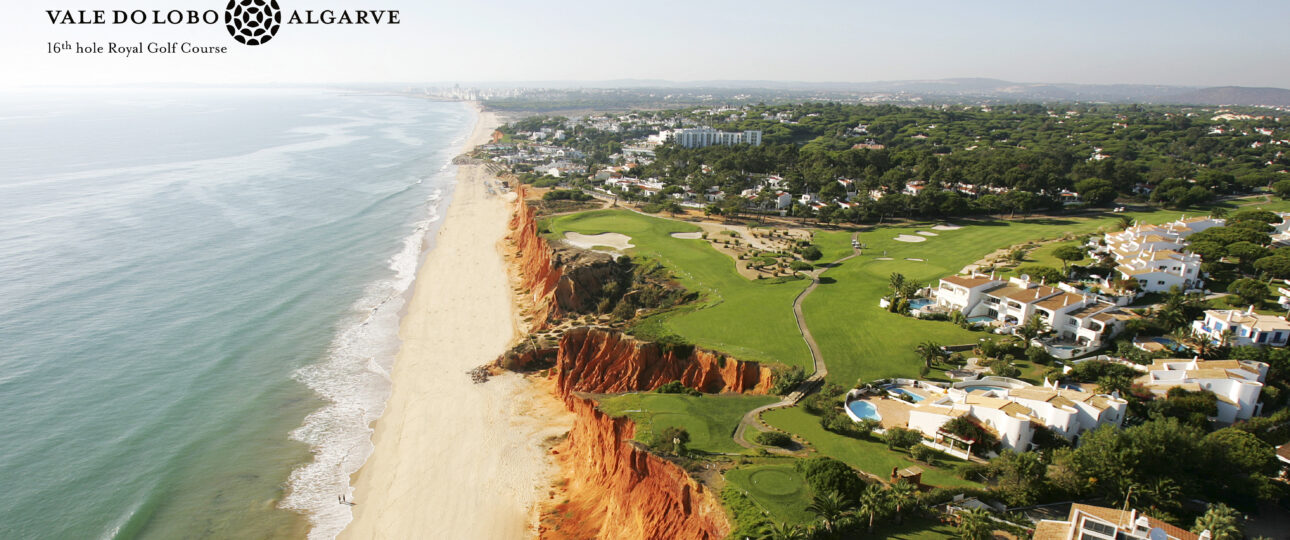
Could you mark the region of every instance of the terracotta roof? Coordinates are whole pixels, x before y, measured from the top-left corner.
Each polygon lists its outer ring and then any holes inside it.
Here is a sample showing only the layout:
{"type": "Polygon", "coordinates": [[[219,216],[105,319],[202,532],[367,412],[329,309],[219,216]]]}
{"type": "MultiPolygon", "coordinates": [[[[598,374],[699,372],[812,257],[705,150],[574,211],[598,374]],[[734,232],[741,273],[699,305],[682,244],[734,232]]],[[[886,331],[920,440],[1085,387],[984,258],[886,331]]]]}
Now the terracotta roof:
{"type": "Polygon", "coordinates": [[[964,287],[971,288],[999,281],[988,276],[966,276],[954,275],[941,278],[941,281],[964,287]]]}
{"type": "Polygon", "coordinates": [[[1096,302],[1067,314],[1068,316],[1078,318],[1084,318],[1095,314],[1099,312],[1116,306],[1107,302],[1096,302]]]}
{"type": "Polygon", "coordinates": [[[1067,292],[1042,300],[1035,306],[1053,311],[1081,303],[1085,298],[1080,295],[1067,292]]]}
{"type": "MultiPolygon", "coordinates": [[[[1101,520],[1127,528],[1133,528],[1133,512],[1128,512],[1116,509],[1080,504],[1072,504],[1069,520],[1073,522],[1077,511],[1090,515],[1101,520]]],[[[1169,537],[1181,540],[1199,540],[1199,535],[1160,520],[1141,514],[1137,515],[1147,518],[1150,527],[1160,527],[1169,537]]]]}
{"type": "Polygon", "coordinates": [[[1015,286],[1008,286],[995,291],[990,291],[990,295],[1017,301],[1024,304],[1034,303],[1038,301],[1061,292],[1061,291],[1052,287],[1045,286],[1041,286],[1025,289],[1015,286]]]}
{"type": "Polygon", "coordinates": [[[1276,452],[1277,456],[1283,461],[1290,462],[1290,442],[1277,447],[1276,452]]]}
{"type": "Polygon", "coordinates": [[[1065,540],[1072,524],[1066,521],[1053,521],[1045,520],[1039,522],[1036,526],[1031,540],[1065,540]]]}

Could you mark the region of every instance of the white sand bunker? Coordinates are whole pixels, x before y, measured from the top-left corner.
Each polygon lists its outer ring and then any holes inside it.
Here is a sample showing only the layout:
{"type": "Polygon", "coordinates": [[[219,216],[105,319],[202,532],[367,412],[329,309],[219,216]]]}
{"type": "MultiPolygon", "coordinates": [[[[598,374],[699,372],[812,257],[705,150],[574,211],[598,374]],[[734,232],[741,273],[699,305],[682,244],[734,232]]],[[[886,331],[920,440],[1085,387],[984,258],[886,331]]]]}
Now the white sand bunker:
{"type": "Polygon", "coordinates": [[[902,234],[895,237],[896,241],[913,243],[922,242],[926,241],[926,237],[915,235],[910,235],[902,234]]]}
{"type": "Polygon", "coordinates": [[[935,237],[939,235],[936,233],[931,232],[927,231],[918,231],[917,234],[920,235],[930,237],[935,237]]]}
{"type": "Polygon", "coordinates": [[[674,238],[683,239],[702,239],[702,232],[687,232],[685,233],[672,233],[670,236],[674,238]]]}
{"type": "Polygon", "coordinates": [[[925,259],[919,258],[906,258],[904,259],[908,261],[925,262],[925,259]]]}
{"type": "Polygon", "coordinates": [[[951,225],[937,225],[931,228],[935,230],[948,231],[961,229],[961,226],[951,225]]]}
{"type": "Polygon", "coordinates": [[[586,235],[574,232],[567,232],[565,235],[565,241],[576,247],[587,249],[591,249],[595,247],[606,247],[618,250],[624,250],[634,247],[630,242],[631,238],[629,236],[618,233],[605,233],[594,235],[586,235]]]}
{"type": "Polygon", "coordinates": [[[878,257],[874,259],[876,260],[883,261],[890,261],[894,259],[890,257],[878,257]]]}

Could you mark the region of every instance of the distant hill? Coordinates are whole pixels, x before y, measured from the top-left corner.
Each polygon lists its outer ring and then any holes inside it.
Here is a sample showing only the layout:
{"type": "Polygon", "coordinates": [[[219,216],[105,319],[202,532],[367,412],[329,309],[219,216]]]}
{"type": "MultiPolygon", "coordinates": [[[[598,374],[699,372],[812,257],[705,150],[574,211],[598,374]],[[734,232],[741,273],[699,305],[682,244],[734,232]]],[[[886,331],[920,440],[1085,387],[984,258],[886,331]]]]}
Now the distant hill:
{"type": "Polygon", "coordinates": [[[1280,88],[1264,87],[1251,87],[1226,86],[1199,89],[1166,97],[1160,101],[1172,103],[1216,105],[1273,106],[1290,106],[1290,90],[1280,88]]]}

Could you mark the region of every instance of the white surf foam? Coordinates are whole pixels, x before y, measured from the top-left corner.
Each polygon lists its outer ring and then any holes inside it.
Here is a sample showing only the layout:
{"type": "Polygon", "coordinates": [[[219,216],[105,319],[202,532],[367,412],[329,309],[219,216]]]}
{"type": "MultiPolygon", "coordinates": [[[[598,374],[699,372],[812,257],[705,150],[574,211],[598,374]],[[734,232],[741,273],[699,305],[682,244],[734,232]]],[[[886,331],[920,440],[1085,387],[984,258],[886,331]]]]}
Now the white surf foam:
{"type": "Polygon", "coordinates": [[[291,432],[291,438],[309,444],[314,461],[293,470],[288,481],[290,488],[279,507],[304,512],[311,523],[309,538],[330,540],[336,537],[352,519],[351,507],[338,502],[338,496],[351,494],[350,476],[359,469],[374,450],[371,424],[382,415],[391,387],[390,374],[398,348],[398,326],[401,313],[421,259],[423,248],[433,225],[441,219],[439,208],[443,201],[443,190],[436,190],[427,200],[428,214],[404,240],[400,251],[389,259],[388,265],[394,275],[370,285],[361,299],[353,305],[354,316],[348,324],[343,324],[332,343],[325,361],[299,370],[294,376],[319,394],[328,404],[307,416],[302,426],[291,432]]]}

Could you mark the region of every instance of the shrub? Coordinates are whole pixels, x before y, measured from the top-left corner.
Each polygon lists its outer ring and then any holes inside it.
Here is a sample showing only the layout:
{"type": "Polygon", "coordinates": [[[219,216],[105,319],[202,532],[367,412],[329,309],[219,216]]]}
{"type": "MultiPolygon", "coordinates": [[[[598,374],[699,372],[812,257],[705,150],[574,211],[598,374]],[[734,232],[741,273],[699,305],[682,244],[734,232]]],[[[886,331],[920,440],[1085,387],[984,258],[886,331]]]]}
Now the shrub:
{"type": "Polygon", "coordinates": [[[772,392],[777,395],[785,395],[791,393],[806,378],[803,369],[799,366],[795,366],[790,368],[777,370],[775,374],[772,392]]]}
{"type": "Polygon", "coordinates": [[[810,487],[817,493],[826,493],[834,491],[852,499],[866,488],[866,483],[851,467],[840,461],[826,457],[816,457],[798,461],[795,468],[802,473],[810,487]]]}
{"type": "Polygon", "coordinates": [[[906,449],[920,442],[923,439],[921,433],[915,430],[897,427],[894,427],[887,430],[884,436],[884,441],[889,449],[906,449]]]}
{"type": "Polygon", "coordinates": [[[794,445],[793,439],[785,433],[774,431],[759,433],[756,437],[756,442],[763,445],[784,448],[788,448],[794,445]]]}
{"type": "Polygon", "coordinates": [[[819,248],[813,245],[809,245],[801,249],[801,254],[804,259],[808,261],[812,261],[819,260],[823,255],[819,248]]]}
{"type": "Polygon", "coordinates": [[[814,267],[812,264],[801,261],[794,260],[789,263],[791,268],[796,271],[811,271],[814,267]]]}
{"type": "Polygon", "coordinates": [[[591,195],[585,193],[580,190],[553,190],[543,194],[543,200],[548,201],[563,200],[584,201],[592,199],[591,195]]]}
{"type": "Polygon", "coordinates": [[[910,449],[911,455],[914,459],[928,464],[929,465],[934,465],[941,455],[941,452],[934,448],[921,444],[916,444],[910,449]]]}
{"type": "Polygon", "coordinates": [[[651,446],[659,451],[678,455],[682,455],[686,453],[685,445],[691,439],[687,432],[684,428],[674,427],[667,427],[656,434],[651,446]]]}

